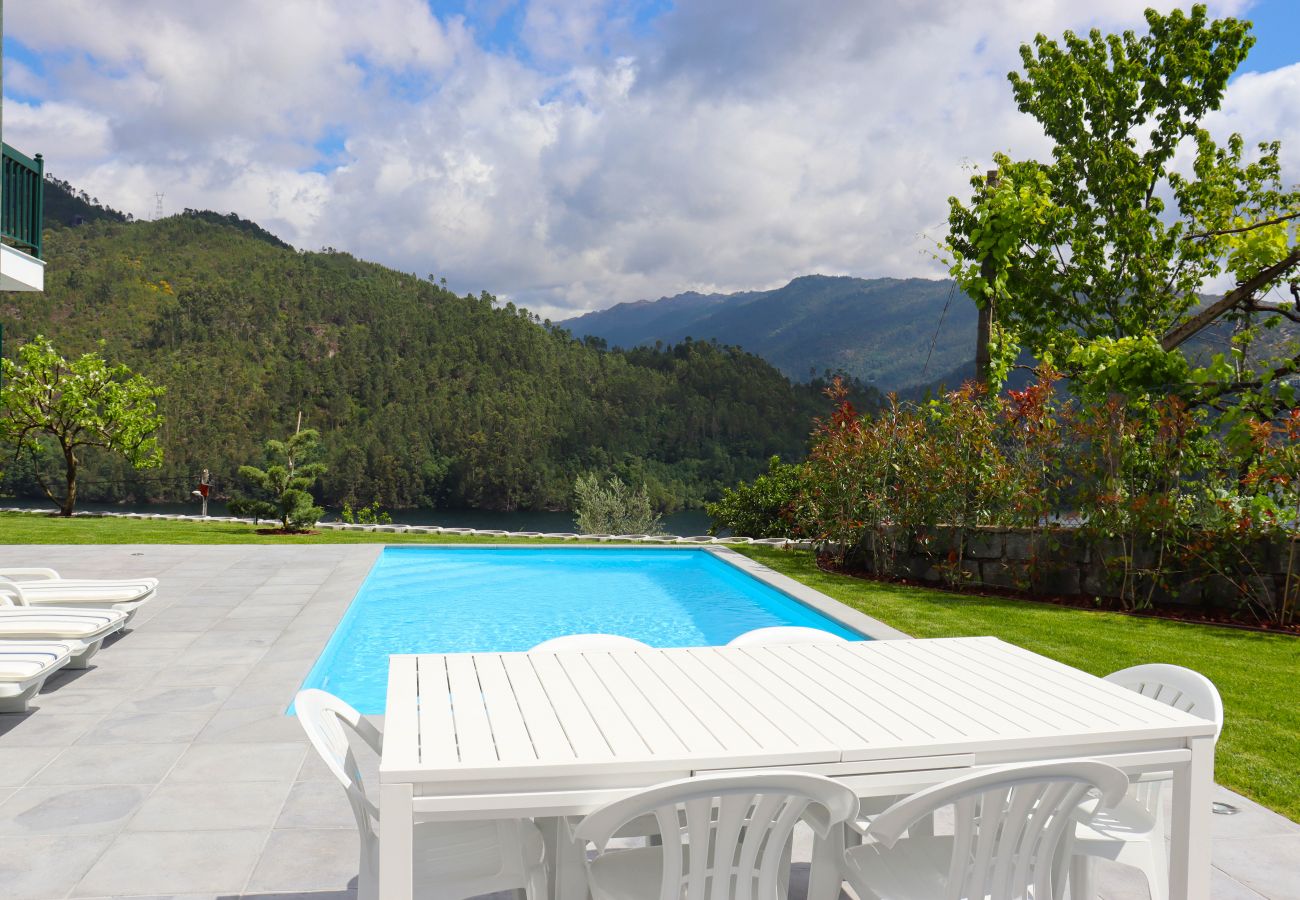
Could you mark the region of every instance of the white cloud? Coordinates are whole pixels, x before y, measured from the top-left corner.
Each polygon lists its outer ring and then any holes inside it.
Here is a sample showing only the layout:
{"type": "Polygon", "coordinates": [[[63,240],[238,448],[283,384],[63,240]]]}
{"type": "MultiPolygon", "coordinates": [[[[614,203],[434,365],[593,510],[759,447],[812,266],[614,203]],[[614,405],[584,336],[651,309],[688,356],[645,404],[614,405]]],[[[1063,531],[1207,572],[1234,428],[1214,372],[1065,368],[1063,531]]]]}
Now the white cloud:
{"type": "MultiPolygon", "coordinates": [[[[475,44],[473,24],[435,18],[421,0],[192,4],[53,0],[15,7],[8,33],[49,59],[43,76],[24,73],[23,91],[43,91],[39,106],[7,102],[6,135],[21,148],[46,151],[50,170],[118,207],[147,216],[156,190],[166,191],[168,210],[202,206],[239,211],[302,247],[334,246],[414,272],[445,275],[459,291],[488,289],[555,317],[624,300],[688,290],[730,290],[768,286],[809,271],[879,275],[939,274],[931,256],[950,194],[965,192],[968,175],[1000,149],[1023,155],[1043,151],[1036,125],[1015,111],[1004,74],[1018,65],[1017,45],[1043,30],[1140,27],[1147,0],[996,2],[823,0],[794,7],[777,0],[683,0],[651,27],[637,26],[619,0],[533,0],[522,13],[520,48],[490,52],[475,44]],[[316,142],[337,132],[347,136],[338,167],[315,173],[316,142]]],[[[1300,66],[1234,81],[1218,126],[1287,140],[1290,172],[1300,171],[1300,66]]],[[[1238,12],[1240,0],[1223,0],[1213,12],[1238,12]]]]}

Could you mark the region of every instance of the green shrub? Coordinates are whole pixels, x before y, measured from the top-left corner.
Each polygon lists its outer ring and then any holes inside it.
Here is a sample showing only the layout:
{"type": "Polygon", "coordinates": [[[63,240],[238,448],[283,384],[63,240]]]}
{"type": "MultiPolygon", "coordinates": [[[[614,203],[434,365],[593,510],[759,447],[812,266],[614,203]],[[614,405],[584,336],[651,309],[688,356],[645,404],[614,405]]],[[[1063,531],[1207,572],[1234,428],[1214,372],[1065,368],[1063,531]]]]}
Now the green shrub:
{"type": "Polygon", "coordinates": [[[802,467],[794,464],[783,464],[778,456],[771,456],[768,471],[749,483],[741,483],[732,488],[724,489],[719,500],[705,505],[705,509],[711,520],[710,533],[716,534],[720,529],[727,529],[736,535],[757,538],[793,536],[796,532],[797,509],[803,485],[802,467]]]}
{"type": "Polygon", "coordinates": [[[322,463],[310,461],[319,454],[319,433],[313,429],[302,429],[285,441],[271,440],[265,444],[267,458],[275,461],[264,470],[246,465],[239,468],[239,475],[253,484],[261,497],[234,496],[230,502],[230,509],[238,516],[250,516],[256,519],[279,520],[284,531],[302,531],[316,524],[324,510],[315,505],[313,495],[307,490],[327,469],[322,463]]]}
{"type": "Polygon", "coordinates": [[[595,473],[585,473],[576,479],[574,490],[574,510],[578,531],[590,534],[652,534],[661,532],[662,524],[660,517],[654,512],[645,485],[636,491],[616,476],[611,476],[603,485],[595,473]]]}

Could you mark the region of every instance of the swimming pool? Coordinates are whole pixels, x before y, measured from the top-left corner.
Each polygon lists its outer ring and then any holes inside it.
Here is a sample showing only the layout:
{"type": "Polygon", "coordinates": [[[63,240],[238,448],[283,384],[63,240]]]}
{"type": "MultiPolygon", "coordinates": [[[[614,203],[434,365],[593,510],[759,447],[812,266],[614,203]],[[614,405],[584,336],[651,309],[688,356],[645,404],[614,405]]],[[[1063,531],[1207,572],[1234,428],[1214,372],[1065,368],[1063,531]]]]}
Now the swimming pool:
{"type": "Polygon", "coordinates": [[[629,636],[656,647],[717,646],[750,629],[778,625],[800,625],[819,628],[856,641],[866,637],[702,549],[467,547],[385,547],[302,685],[331,691],[367,714],[383,713],[389,654],[527,650],[541,641],[565,634],[601,632],[629,636]]]}

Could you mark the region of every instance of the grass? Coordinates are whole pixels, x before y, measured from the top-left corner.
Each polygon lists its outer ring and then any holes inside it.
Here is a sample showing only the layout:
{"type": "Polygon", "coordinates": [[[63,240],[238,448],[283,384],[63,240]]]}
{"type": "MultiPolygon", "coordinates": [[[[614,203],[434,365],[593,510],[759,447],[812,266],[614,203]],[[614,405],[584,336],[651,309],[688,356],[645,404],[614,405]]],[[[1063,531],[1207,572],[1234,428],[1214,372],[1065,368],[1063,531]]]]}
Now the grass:
{"type": "MultiPolygon", "coordinates": [[[[1168,662],[1198,670],[1214,681],[1223,696],[1227,720],[1217,756],[1216,781],[1300,822],[1300,713],[1295,684],[1300,675],[1300,641],[1292,637],[1075,609],[996,597],[983,597],[881,583],[831,574],[818,569],[810,553],[741,547],[744,554],[917,638],[992,635],[1097,675],[1145,662],[1168,662]]],[[[0,543],[17,544],[264,544],[268,545],[334,543],[510,543],[502,537],[325,531],[316,535],[286,536],[258,535],[252,525],[110,518],[55,519],[27,514],[0,514],[0,543]]],[[[514,539],[521,543],[536,543],[538,539],[514,539]]]]}
{"type": "Polygon", "coordinates": [[[1051,604],[901,586],[831,574],[818,569],[810,553],[739,547],[739,552],[917,638],[992,635],[1098,676],[1129,666],[1151,662],[1174,663],[1203,673],[1217,685],[1225,704],[1225,726],[1216,757],[1216,781],[1300,822],[1300,706],[1296,699],[1296,682],[1300,675],[1300,640],[1293,637],[1062,607],[1051,604]]]}

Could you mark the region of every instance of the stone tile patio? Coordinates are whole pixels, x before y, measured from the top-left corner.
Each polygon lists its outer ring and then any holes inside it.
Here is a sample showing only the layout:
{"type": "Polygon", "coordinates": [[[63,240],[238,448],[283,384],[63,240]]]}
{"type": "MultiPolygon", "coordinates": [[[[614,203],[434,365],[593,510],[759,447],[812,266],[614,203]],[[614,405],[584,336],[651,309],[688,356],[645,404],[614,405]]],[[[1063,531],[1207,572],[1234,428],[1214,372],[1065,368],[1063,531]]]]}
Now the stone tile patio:
{"type": "MultiPolygon", "coordinates": [[[[344,794],[309,748],[297,723],[283,712],[381,549],[376,545],[282,547],[117,545],[113,546],[0,546],[0,565],[49,565],[70,577],[154,575],[163,580],[159,597],[138,615],[133,631],[106,647],[86,672],[65,672],[52,679],[29,715],[0,715],[0,900],[116,897],[343,900],[355,896],[356,834],[344,794]]],[[[1300,826],[1221,789],[1221,798],[1243,809],[1237,816],[1215,816],[1213,896],[1221,900],[1300,899],[1300,826]]],[[[1098,871],[1102,896],[1115,900],[1146,896],[1139,877],[1117,866],[1098,871]]]]}

